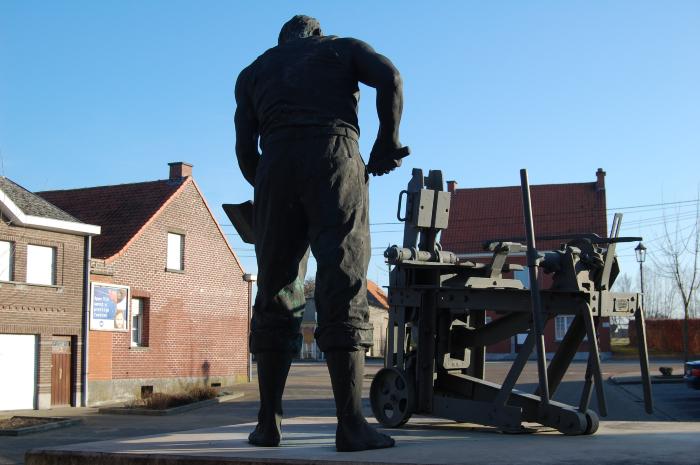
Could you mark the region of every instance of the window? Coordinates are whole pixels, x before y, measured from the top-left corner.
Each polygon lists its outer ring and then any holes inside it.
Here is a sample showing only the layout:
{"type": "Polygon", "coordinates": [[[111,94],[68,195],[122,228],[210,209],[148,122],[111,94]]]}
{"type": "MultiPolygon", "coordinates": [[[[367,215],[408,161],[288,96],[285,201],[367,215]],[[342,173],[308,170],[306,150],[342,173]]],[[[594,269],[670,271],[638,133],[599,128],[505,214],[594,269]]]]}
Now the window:
{"type": "Polygon", "coordinates": [[[574,319],[574,315],[560,315],[555,317],[555,341],[562,341],[564,337],[574,319]]]}
{"type": "Polygon", "coordinates": [[[131,298],[131,347],[147,346],[147,339],[146,335],[147,325],[146,319],[147,315],[147,299],[141,298],[131,298]]]}
{"type": "Polygon", "coordinates": [[[169,270],[184,270],[184,235],[173,233],[167,233],[167,259],[166,268],[169,270]]]}
{"type": "Polygon", "coordinates": [[[51,247],[32,245],[27,245],[27,261],[26,282],[31,284],[56,285],[55,276],[56,249],[51,247]]]}
{"type": "Polygon", "coordinates": [[[4,241],[0,241],[0,281],[9,281],[13,280],[13,268],[14,246],[13,242],[4,241]]]}
{"type": "MultiPolygon", "coordinates": [[[[570,326],[574,320],[575,316],[573,315],[560,315],[555,317],[555,341],[562,341],[564,337],[570,326]]],[[[587,341],[588,340],[587,336],[584,336],[583,341],[587,341]]]]}
{"type": "Polygon", "coordinates": [[[137,346],[141,345],[142,337],[142,308],[143,304],[142,300],[134,297],[131,301],[131,310],[132,314],[131,329],[131,346],[137,346]]]}

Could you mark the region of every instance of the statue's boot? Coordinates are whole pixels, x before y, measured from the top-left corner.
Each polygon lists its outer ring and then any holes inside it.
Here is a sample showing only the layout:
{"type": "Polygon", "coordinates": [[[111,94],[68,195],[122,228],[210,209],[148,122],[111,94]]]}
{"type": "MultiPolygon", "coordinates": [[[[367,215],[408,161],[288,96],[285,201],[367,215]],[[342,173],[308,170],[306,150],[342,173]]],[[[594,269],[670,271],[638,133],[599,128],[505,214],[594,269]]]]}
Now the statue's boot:
{"type": "Polygon", "coordinates": [[[363,351],[345,352],[340,351],[325,353],[335,399],[338,422],[336,433],[336,447],[339,452],[359,451],[364,450],[385,448],[394,446],[394,440],[390,437],[377,431],[369,425],[362,413],[362,388],[365,356],[363,351]]]}
{"type": "Polygon", "coordinates": [[[250,433],[248,440],[250,444],[263,447],[273,447],[279,445],[281,436],[282,404],[282,397],[293,354],[284,352],[266,352],[256,354],[258,373],[258,381],[260,397],[260,407],[258,415],[258,423],[254,431],[250,433]]]}

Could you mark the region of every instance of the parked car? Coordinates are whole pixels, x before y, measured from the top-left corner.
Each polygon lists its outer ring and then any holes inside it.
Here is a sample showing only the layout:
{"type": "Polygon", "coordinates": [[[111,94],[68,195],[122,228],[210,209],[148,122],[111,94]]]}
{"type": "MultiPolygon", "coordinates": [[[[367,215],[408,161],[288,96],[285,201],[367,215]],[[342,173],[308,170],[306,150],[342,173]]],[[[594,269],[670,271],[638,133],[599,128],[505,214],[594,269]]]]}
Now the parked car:
{"type": "Polygon", "coordinates": [[[684,379],[689,387],[695,389],[700,389],[700,360],[693,361],[685,363],[685,372],[684,379]]]}

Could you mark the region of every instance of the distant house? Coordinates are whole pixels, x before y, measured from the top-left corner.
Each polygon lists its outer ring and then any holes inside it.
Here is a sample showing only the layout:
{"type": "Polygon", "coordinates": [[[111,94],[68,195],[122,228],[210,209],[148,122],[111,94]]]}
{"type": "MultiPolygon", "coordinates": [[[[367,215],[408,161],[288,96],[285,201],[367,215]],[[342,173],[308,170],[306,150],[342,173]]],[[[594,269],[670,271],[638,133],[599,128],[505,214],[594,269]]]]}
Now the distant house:
{"type": "Polygon", "coordinates": [[[100,234],[100,227],[83,222],[32,193],[5,177],[0,178],[0,410],[33,409],[45,409],[57,406],[81,404],[83,384],[83,334],[84,314],[87,307],[88,280],[86,273],[89,258],[86,254],[91,237],[100,234]]]}
{"type": "MultiPolygon", "coordinates": [[[[452,194],[451,206],[448,229],[442,232],[441,243],[444,250],[451,251],[474,261],[487,261],[492,254],[484,252],[483,243],[488,240],[522,238],[524,244],[525,228],[520,186],[458,189],[456,181],[448,181],[448,189],[452,194]]],[[[608,233],[606,212],[605,173],[602,169],[597,169],[595,182],[539,185],[531,185],[531,196],[535,236],[547,236],[583,233],[594,233],[606,238],[608,233]]],[[[574,316],[558,316],[545,327],[545,342],[548,353],[555,351],[572,321],[574,316]]],[[[516,353],[527,335],[518,335],[510,340],[489,347],[490,358],[509,357],[516,353]]],[[[600,333],[600,350],[605,355],[610,353],[610,337],[609,324],[604,321],[600,333]]],[[[551,241],[537,240],[538,250],[550,250],[558,248],[562,241],[551,241]]],[[[551,285],[550,276],[540,273],[541,287],[546,288],[551,285]]],[[[528,285],[528,271],[515,272],[516,277],[528,285]]],[[[524,253],[511,259],[513,263],[525,264],[524,253]]],[[[486,319],[498,316],[490,314],[486,319]]]]}
{"type": "MultiPolygon", "coordinates": [[[[370,280],[367,280],[367,296],[369,307],[369,317],[370,321],[373,325],[373,346],[367,350],[367,355],[371,357],[383,357],[385,352],[386,335],[388,324],[388,310],[389,308],[387,296],[377,284],[370,280]]],[[[300,358],[305,359],[314,359],[319,360],[323,359],[323,354],[319,349],[314,338],[314,333],[317,323],[315,300],[312,296],[307,296],[302,326],[303,343],[300,358]]]]}
{"type": "Polygon", "coordinates": [[[90,266],[91,293],[88,350],[88,394],[90,404],[147,396],[153,392],[182,391],[193,385],[227,386],[247,379],[248,347],[247,337],[248,293],[241,266],[192,176],[192,165],[179,162],[170,164],[169,179],[154,181],[79,189],[41,192],[40,196],[85,222],[101,225],[103,234],[93,241],[90,266]]]}

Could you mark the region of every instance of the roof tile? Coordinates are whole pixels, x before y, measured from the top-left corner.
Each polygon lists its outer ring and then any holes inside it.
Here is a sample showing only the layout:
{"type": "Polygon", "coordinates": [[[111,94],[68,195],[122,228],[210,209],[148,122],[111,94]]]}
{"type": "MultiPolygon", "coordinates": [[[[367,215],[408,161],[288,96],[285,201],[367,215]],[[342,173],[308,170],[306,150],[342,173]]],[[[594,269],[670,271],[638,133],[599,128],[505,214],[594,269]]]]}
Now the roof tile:
{"type": "MultiPolygon", "coordinates": [[[[441,241],[442,249],[458,253],[475,253],[484,251],[482,244],[487,240],[521,238],[525,243],[525,228],[520,186],[505,187],[458,189],[452,193],[451,207],[448,229],[442,232],[441,241]]],[[[607,234],[606,205],[605,190],[596,190],[596,182],[586,183],[536,185],[530,186],[535,236],[539,236],[584,233],[595,233],[604,238],[607,234]]],[[[537,248],[543,250],[557,248],[561,241],[537,241],[537,248]]]]}
{"type": "Polygon", "coordinates": [[[66,212],[37,195],[27,190],[4,176],[0,176],[0,190],[6,194],[9,198],[24,214],[44,218],[79,223],[80,221],[66,212]]]}
{"type": "Polygon", "coordinates": [[[102,226],[102,234],[93,238],[92,251],[92,258],[106,259],[118,253],[143,226],[178,189],[187,178],[179,178],[172,180],[165,180],[77,189],[37,192],[39,196],[67,211],[83,222],[102,226]]]}
{"type": "Polygon", "coordinates": [[[384,292],[377,284],[372,281],[368,279],[367,282],[367,292],[368,302],[370,306],[372,306],[387,309],[389,308],[388,297],[384,292]]]}

